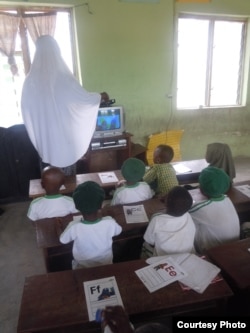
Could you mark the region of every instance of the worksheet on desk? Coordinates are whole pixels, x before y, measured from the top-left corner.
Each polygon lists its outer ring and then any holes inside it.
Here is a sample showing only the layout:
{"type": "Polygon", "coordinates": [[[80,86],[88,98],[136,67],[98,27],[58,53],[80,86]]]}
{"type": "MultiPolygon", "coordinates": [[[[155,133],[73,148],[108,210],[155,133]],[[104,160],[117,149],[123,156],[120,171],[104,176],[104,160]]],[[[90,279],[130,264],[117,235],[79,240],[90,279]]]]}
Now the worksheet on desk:
{"type": "Polygon", "coordinates": [[[103,173],[98,173],[100,179],[103,184],[108,183],[117,183],[118,181],[118,179],[115,173],[113,172],[101,172],[103,173]]]}
{"type": "Polygon", "coordinates": [[[140,223],[149,222],[149,220],[145,210],[144,205],[135,205],[133,206],[123,206],[124,213],[126,221],[127,224],[132,223],[140,223]]]}
{"type": "Polygon", "coordinates": [[[246,184],[242,185],[234,186],[236,189],[245,195],[250,198],[250,185],[246,184]]]}
{"type": "Polygon", "coordinates": [[[123,306],[123,303],[121,297],[115,277],[113,276],[110,277],[94,280],[83,282],[88,312],[90,322],[91,321],[95,320],[96,314],[97,309],[105,309],[106,306],[114,306],[119,305],[123,306]]]}
{"type": "Polygon", "coordinates": [[[177,174],[181,174],[185,173],[192,172],[192,170],[183,164],[177,163],[179,164],[173,164],[173,166],[177,174]]]}
{"type": "Polygon", "coordinates": [[[153,292],[170,284],[187,276],[187,274],[184,269],[182,269],[171,257],[167,257],[161,260],[160,260],[155,263],[141,269],[135,271],[136,274],[150,292],[153,292]]]}

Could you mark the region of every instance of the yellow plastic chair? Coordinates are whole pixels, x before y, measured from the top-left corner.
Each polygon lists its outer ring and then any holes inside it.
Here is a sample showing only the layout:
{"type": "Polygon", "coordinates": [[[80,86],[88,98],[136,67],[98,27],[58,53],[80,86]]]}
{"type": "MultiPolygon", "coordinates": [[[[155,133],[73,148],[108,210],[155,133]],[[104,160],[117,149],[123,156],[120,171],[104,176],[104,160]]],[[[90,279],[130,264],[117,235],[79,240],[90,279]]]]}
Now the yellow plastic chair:
{"type": "Polygon", "coordinates": [[[184,130],[168,130],[170,131],[166,131],[159,133],[150,135],[148,141],[146,154],[146,158],[149,166],[153,165],[153,154],[156,147],[161,144],[165,144],[170,146],[173,148],[174,152],[174,156],[172,162],[176,161],[180,161],[182,160],[180,147],[180,143],[184,130]]]}

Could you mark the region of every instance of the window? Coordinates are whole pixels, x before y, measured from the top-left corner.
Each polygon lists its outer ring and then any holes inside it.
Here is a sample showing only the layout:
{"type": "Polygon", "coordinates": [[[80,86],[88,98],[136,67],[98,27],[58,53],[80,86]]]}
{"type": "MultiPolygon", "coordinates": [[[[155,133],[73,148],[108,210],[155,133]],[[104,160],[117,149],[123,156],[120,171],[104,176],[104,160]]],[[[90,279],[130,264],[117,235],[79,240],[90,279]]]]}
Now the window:
{"type": "MultiPolygon", "coordinates": [[[[35,46],[29,34],[28,30],[25,29],[25,35],[27,35],[28,51],[28,57],[24,55],[25,50],[22,49],[21,39],[23,38],[22,34],[24,31],[20,26],[19,28],[16,40],[15,54],[14,54],[16,63],[18,68],[18,75],[13,75],[10,70],[7,56],[0,52],[0,127],[8,127],[17,124],[23,123],[20,104],[21,98],[22,87],[25,76],[25,60],[29,59],[31,63],[35,52],[35,46]]],[[[56,23],[54,37],[57,41],[61,50],[61,53],[70,70],[73,72],[73,62],[71,38],[71,28],[70,26],[71,12],[67,10],[56,10],[56,23]]],[[[36,10],[33,9],[25,10],[25,14],[41,12],[43,11],[36,8],[36,10]]],[[[5,11],[12,13],[18,12],[12,9],[5,11]]]]}
{"type": "Polygon", "coordinates": [[[242,105],[243,64],[245,50],[246,28],[246,20],[232,20],[215,17],[210,17],[190,16],[184,15],[179,17],[178,22],[178,45],[177,68],[177,108],[191,108],[214,107],[237,106],[242,105]]]}

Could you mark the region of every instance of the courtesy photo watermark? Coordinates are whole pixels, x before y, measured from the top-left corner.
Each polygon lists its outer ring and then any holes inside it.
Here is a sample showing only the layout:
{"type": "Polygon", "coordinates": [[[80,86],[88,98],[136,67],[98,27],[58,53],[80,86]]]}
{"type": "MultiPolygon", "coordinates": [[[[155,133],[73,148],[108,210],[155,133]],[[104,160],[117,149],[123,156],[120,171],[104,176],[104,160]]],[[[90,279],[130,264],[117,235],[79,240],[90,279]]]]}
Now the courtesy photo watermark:
{"type": "Polygon", "coordinates": [[[172,323],[173,333],[179,332],[188,329],[195,329],[208,330],[212,332],[217,332],[223,329],[228,329],[241,330],[250,332],[250,317],[231,317],[227,318],[217,317],[207,317],[203,318],[199,317],[178,317],[172,317],[172,323]]]}

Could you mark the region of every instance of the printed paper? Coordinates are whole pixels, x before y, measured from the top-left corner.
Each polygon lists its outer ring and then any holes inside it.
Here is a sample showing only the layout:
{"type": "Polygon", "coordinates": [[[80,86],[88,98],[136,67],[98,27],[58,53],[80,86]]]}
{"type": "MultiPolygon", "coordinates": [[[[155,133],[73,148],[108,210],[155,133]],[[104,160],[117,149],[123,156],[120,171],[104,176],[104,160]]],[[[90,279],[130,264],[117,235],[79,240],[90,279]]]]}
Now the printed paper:
{"type": "Polygon", "coordinates": [[[133,206],[123,206],[124,213],[126,221],[126,223],[140,223],[149,222],[148,217],[145,210],[144,205],[137,205],[133,206]]]}
{"type": "Polygon", "coordinates": [[[99,309],[103,309],[107,306],[112,306],[119,305],[123,306],[122,300],[120,294],[115,277],[114,276],[106,278],[83,282],[88,312],[90,322],[91,321],[95,320],[96,311],[99,309]]]}
{"type": "Polygon", "coordinates": [[[173,164],[173,166],[177,174],[181,174],[190,172],[192,171],[191,169],[187,167],[183,164],[177,163],[179,164],[173,164]]]}
{"type": "Polygon", "coordinates": [[[117,183],[118,181],[118,179],[115,173],[113,172],[101,172],[103,173],[98,173],[100,179],[103,184],[108,183],[117,183]]]}
{"type": "Polygon", "coordinates": [[[170,257],[166,258],[148,266],[143,268],[136,271],[135,272],[140,279],[144,284],[149,291],[149,292],[153,292],[172,283],[185,277],[188,274],[170,257]]]}

